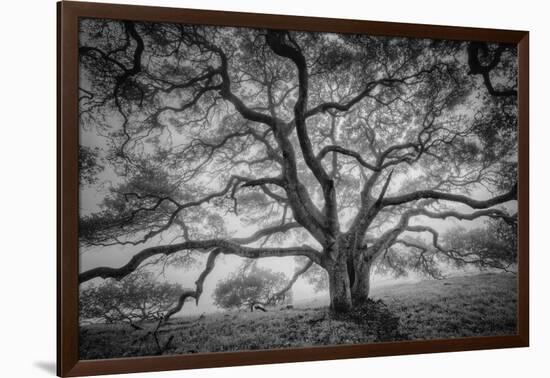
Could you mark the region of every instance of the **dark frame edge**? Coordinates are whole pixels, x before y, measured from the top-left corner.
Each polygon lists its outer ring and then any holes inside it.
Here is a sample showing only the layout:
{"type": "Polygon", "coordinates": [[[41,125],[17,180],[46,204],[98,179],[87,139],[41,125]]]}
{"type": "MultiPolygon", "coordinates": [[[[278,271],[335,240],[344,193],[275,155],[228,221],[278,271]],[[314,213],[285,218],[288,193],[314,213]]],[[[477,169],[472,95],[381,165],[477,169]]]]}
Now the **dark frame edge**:
{"type": "Polygon", "coordinates": [[[479,337],[422,341],[398,342],[371,344],[328,346],[307,348],[216,353],[183,356],[179,355],[152,357],[140,357],[97,360],[79,360],[66,376],[80,376],[148,372],[195,369],[251,365],[262,365],[278,363],[292,363],[325,360],[334,360],[418,354],[456,352],[524,347],[526,341],[519,335],[479,337]]]}
{"type": "Polygon", "coordinates": [[[78,130],[75,126],[77,122],[77,107],[76,96],[78,84],[78,70],[75,64],[77,60],[77,34],[70,31],[78,30],[77,23],[79,4],[63,2],[59,1],[57,5],[57,189],[57,355],[56,372],[58,376],[68,376],[78,362],[78,185],[76,177],[78,177],[78,130]]]}
{"type": "Polygon", "coordinates": [[[518,121],[519,130],[518,151],[519,156],[518,183],[518,268],[518,334],[521,338],[525,347],[529,346],[530,333],[529,326],[529,79],[529,32],[525,31],[518,43],[518,121]]]}
{"type": "Polygon", "coordinates": [[[196,9],[188,8],[178,8],[108,3],[102,3],[71,1],[60,1],[64,8],[85,15],[83,17],[141,21],[167,22],[209,25],[276,29],[344,33],[368,33],[372,35],[395,37],[406,37],[497,42],[517,44],[528,31],[523,30],[511,30],[488,28],[442,25],[363,20],[357,19],[338,19],[334,18],[272,14],[196,9]],[[238,25],[231,21],[239,18],[238,25]],[[440,37],[434,37],[434,34],[445,35],[440,37]]]}
{"type": "Polygon", "coordinates": [[[60,221],[61,217],[60,210],[60,188],[61,180],[60,163],[61,159],[60,154],[60,147],[61,99],[61,91],[60,87],[61,77],[61,69],[60,65],[61,57],[61,29],[60,25],[61,9],[61,5],[58,1],[56,4],[56,92],[56,223],[56,313],[56,375],[61,377],[62,371],[61,367],[63,355],[60,346],[62,342],[62,335],[60,331],[61,323],[62,306],[60,301],[61,285],[61,250],[60,246],[61,242],[60,221]]]}
{"type": "Polygon", "coordinates": [[[351,20],[211,11],[83,2],[59,1],[57,5],[57,375],[61,377],[205,368],[356,358],[521,347],[529,347],[529,127],[529,32],[517,31],[351,20]],[[518,204],[519,208],[518,295],[518,327],[516,335],[354,345],[330,346],[290,349],[150,357],[125,358],[104,360],[78,360],[78,254],[77,229],[78,219],[78,187],[75,179],[78,175],[77,158],[78,133],[75,95],[78,81],[77,54],[78,43],[76,34],[78,17],[98,17],[163,22],[182,22],[221,25],[231,24],[246,27],[268,26],[273,28],[320,31],[329,29],[335,32],[367,32],[378,35],[401,36],[422,38],[434,33],[445,39],[460,39],[498,41],[517,44],[519,65],[518,109],[519,113],[519,173],[518,204]]]}

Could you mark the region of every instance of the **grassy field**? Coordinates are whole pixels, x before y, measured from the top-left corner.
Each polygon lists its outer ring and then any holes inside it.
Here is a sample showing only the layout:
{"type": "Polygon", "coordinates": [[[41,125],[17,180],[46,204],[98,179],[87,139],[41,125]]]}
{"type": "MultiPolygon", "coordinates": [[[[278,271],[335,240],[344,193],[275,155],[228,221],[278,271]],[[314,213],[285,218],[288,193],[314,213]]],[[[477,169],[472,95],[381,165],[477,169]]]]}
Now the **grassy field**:
{"type": "Polygon", "coordinates": [[[510,274],[487,274],[457,277],[437,281],[429,280],[411,284],[400,284],[373,290],[372,298],[382,300],[396,318],[388,317],[386,322],[384,313],[373,322],[366,324],[356,319],[329,316],[326,306],[313,303],[286,310],[274,310],[266,312],[231,312],[173,319],[159,330],[157,341],[149,331],[154,325],[146,326],[144,330],[134,330],[126,325],[109,325],[99,324],[83,326],[80,333],[80,351],[82,359],[124,357],[159,354],[158,342],[165,354],[175,354],[265,349],[322,345],[377,342],[382,341],[431,339],[514,334],[516,329],[516,278],[510,274]]]}

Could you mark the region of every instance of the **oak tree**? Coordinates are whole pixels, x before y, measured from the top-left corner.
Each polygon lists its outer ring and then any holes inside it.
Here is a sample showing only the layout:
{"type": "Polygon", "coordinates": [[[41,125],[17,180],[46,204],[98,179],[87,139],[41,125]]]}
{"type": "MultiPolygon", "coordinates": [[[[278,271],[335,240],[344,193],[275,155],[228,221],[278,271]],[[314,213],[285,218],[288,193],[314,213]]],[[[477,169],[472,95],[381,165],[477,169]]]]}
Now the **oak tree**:
{"type": "Polygon", "coordinates": [[[252,259],[270,257],[297,258],[303,263],[289,282],[290,287],[306,271],[322,272],[328,279],[331,310],[344,312],[368,298],[372,266],[415,267],[430,274],[440,259],[476,263],[497,268],[509,267],[516,255],[441,238],[434,222],[449,219],[463,220],[492,219],[512,226],[516,223],[517,167],[516,50],[513,46],[361,35],[300,32],[88,19],[80,23],[80,126],[92,138],[81,143],[102,148],[102,170],[88,170],[103,182],[101,208],[80,217],[80,247],[133,246],[137,252],[121,267],[100,267],[80,272],[80,284],[95,278],[122,279],[149,261],[165,261],[181,254],[207,254],[206,268],[198,278],[196,288],[183,292],[179,302],[167,316],[180,310],[186,298],[199,299],[204,281],[221,253],[252,259]],[[236,237],[227,228],[234,221],[251,230],[250,236],[236,237]]]}

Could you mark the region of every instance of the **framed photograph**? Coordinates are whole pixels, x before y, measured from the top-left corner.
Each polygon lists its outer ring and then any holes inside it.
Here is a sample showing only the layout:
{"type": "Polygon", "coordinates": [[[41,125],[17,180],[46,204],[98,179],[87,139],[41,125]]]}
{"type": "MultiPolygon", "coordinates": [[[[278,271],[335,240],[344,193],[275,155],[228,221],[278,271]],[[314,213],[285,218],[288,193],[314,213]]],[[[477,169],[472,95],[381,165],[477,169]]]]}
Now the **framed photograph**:
{"type": "Polygon", "coordinates": [[[422,353],[528,346],[528,232],[529,228],[528,97],[528,31],[516,31],[73,2],[58,2],[58,376],[73,376],[422,353]]]}

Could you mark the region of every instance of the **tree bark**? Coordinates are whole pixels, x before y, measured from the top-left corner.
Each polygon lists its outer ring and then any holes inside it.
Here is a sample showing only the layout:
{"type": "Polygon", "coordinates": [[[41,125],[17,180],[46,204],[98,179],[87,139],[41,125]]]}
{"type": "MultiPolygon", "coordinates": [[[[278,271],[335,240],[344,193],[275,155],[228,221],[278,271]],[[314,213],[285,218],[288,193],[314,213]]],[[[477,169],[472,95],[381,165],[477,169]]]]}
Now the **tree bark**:
{"type": "Polygon", "coordinates": [[[356,306],[364,302],[369,298],[372,261],[366,260],[362,258],[355,259],[354,272],[354,281],[351,290],[352,301],[354,306],[356,306]]]}
{"type": "Polygon", "coordinates": [[[348,248],[344,248],[337,253],[332,254],[337,256],[335,261],[326,265],[329,278],[330,308],[333,312],[341,313],[350,311],[354,307],[359,305],[364,302],[369,298],[371,273],[373,260],[365,257],[364,254],[352,247],[348,248]]]}
{"type": "Polygon", "coordinates": [[[327,269],[329,277],[330,308],[333,312],[342,313],[350,311],[352,307],[350,280],[347,268],[346,256],[343,252],[334,264],[331,264],[327,269]]]}

